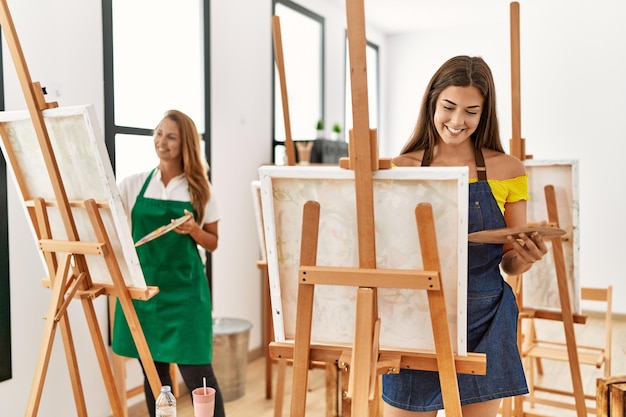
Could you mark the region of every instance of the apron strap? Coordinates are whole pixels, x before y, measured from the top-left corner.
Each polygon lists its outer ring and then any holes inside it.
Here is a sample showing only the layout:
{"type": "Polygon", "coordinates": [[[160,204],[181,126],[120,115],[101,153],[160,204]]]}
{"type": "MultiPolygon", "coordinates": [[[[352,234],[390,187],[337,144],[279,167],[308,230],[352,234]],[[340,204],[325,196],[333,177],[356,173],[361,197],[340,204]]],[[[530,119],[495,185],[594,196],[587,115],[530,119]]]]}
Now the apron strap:
{"type": "MultiPolygon", "coordinates": [[[[487,181],[486,166],[484,161],[484,157],[481,149],[475,149],[475,159],[477,172],[477,176],[479,181],[487,181]]],[[[429,149],[425,149],[421,165],[423,167],[431,166],[430,165],[432,158],[432,153],[429,149]]]]}
{"type": "Polygon", "coordinates": [[[156,170],[156,168],[154,168],[150,173],[147,178],[142,187],[137,198],[143,198],[145,191],[147,188],[148,184],[149,184],[152,177],[156,170]]]}
{"type": "Polygon", "coordinates": [[[484,157],[481,149],[476,149],[475,152],[475,157],[476,165],[478,180],[481,181],[487,181],[486,168],[484,160],[484,157]]]}

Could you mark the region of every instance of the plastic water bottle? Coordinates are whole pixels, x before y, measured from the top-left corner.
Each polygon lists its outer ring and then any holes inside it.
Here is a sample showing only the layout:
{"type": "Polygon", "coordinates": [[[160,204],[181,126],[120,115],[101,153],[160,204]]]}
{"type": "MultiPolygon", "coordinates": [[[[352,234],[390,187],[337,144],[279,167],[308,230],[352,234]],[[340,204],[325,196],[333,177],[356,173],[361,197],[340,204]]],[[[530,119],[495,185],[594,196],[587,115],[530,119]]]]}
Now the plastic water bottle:
{"type": "Polygon", "coordinates": [[[177,414],[176,409],[176,399],[171,390],[171,387],[166,385],[167,386],[162,386],[160,394],[156,401],[156,417],[176,417],[177,414]]]}

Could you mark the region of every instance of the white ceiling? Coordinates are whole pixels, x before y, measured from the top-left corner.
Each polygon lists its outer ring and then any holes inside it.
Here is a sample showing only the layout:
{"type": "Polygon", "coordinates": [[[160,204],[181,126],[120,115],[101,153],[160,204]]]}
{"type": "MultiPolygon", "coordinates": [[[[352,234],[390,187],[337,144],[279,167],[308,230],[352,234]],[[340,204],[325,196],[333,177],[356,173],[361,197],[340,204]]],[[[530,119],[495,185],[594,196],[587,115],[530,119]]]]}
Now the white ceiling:
{"type": "MultiPolygon", "coordinates": [[[[421,30],[454,26],[473,25],[504,19],[508,20],[510,1],[504,0],[364,0],[365,14],[367,21],[386,33],[394,33],[413,32],[421,30]]],[[[345,7],[345,0],[332,0],[345,7]]]]}

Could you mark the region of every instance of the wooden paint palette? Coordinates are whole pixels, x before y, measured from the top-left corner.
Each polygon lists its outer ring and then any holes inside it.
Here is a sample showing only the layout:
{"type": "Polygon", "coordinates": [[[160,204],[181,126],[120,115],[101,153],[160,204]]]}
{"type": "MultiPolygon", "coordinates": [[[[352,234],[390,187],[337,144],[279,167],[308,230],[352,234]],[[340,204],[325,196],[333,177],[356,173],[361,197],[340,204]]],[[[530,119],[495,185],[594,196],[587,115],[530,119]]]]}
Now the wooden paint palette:
{"type": "Polygon", "coordinates": [[[140,239],[135,243],[135,247],[138,247],[163,235],[174,229],[187,221],[192,217],[192,213],[187,214],[174,220],[167,224],[160,227],[149,233],[140,239]]]}
{"type": "Polygon", "coordinates": [[[502,244],[508,242],[507,236],[516,236],[521,233],[529,235],[537,231],[545,240],[562,236],[567,232],[564,230],[556,227],[548,226],[518,226],[520,227],[494,229],[471,233],[468,236],[468,241],[478,243],[497,243],[502,244]]]}

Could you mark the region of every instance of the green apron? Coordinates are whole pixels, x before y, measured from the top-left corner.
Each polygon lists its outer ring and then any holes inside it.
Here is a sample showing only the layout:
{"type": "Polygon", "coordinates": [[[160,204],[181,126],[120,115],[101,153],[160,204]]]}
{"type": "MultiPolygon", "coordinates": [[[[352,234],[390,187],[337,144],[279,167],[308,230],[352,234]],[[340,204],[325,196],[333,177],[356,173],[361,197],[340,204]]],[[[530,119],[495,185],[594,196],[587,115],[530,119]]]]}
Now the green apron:
{"type": "MultiPolygon", "coordinates": [[[[160,287],[159,293],[147,301],[132,300],[154,361],[181,364],[209,364],[212,359],[212,310],[208,282],[195,241],[188,235],[181,235],[172,231],[136,248],[147,285],[160,287]]],[[[144,193],[155,171],[152,171],[143,185],[131,213],[133,241],[136,241],[157,228],[184,214],[184,209],[193,212],[193,208],[190,202],[186,202],[145,198],[144,193]]],[[[114,320],[112,348],[115,353],[123,356],[139,358],[137,351],[119,301],[117,300],[114,320]]]]}

